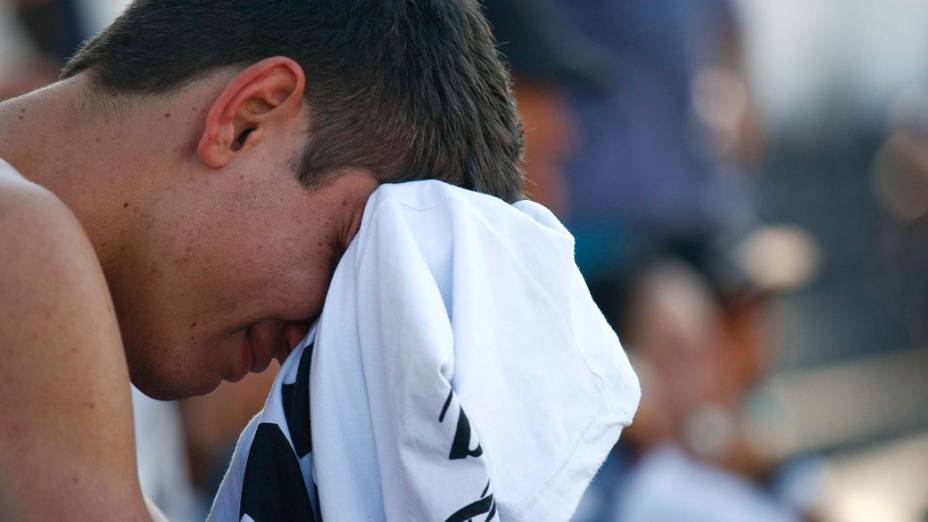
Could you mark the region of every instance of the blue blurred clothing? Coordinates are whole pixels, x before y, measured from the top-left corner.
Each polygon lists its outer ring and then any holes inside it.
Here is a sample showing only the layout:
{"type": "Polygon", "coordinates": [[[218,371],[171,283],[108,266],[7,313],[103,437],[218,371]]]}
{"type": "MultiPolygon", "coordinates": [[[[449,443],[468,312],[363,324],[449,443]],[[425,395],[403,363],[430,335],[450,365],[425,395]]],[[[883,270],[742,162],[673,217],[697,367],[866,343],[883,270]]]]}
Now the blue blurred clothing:
{"type": "Polygon", "coordinates": [[[738,476],[691,458],[679,447],[668,445],[650,451],[634,469],[620,496],[620,503],[611,522],[676,522],[684,520],[691,522],[795,522],[799,520],[797,516],[777,502],[775,498],[738,476]]]}
{"type": "Polygon", "coordinates": [[[575,513],[571,518],[571,522],[612,522],[617,520],[618,500],[621,496],[628,477],[634,466],[634,456],[632,451],[621,443],[614,447],[590,484],[575,513]]]}
{"type": "Polygon", "coordinates": [[[822,463],[817,457],[802,458],[785,464],[774,474],[770,490],[762,489],[741,477],[692,458],[676,445],[667,444],[638,457],[633,450],[620,442],[612,451],[592,481],[572,518],[571,522],[653,522],[670,521],[719,522],[748,520],[760,522],[791,522],[799,519],[798,513],[813,511],[817,499],[821,497],[822,463]]]}
{"type": "Polygon", "coordinates": [[[558,0],[558,7],[572,24],[607,54],[612,87],[605,92],[573,89],[570,100],[577,113],[583,144],[568,166],[571,213],[567,220],[578,237],[578,257],[583,260],[589,247],[600,251],[587,257],[595,259],[616,253],[603,251],[602,241],[623,241],[626,233],[608,237],[622,227],[651,236],[672,237],[713,234],[732,220],[742,197],[728,187],[722,168],[712,157],[704,134],[694,121],[691,86],[694,75],[720,42],[716,41],[720,26],[732,22],[731,0],[586,0],[582,2],[558,0]]]}

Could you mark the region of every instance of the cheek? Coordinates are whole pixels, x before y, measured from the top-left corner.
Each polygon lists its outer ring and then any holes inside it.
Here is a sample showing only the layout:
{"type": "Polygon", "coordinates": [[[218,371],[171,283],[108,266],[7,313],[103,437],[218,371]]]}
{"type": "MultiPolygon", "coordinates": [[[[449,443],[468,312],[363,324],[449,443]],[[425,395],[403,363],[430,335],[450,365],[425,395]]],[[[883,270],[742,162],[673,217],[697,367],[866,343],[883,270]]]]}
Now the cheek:
{"type": "Polygon", "coordinates": [[[281,311],[280,318],[291,321],[301,321],[314,318],[321,313],[331,277],[331,273],[327,267],[319,267],[317,271],[302,273],[288,281],[284,281],[281,293],[286,304],[286,309],[281,311]]]}
{"type": "Polygon", "coordinates": [[[275,284],[285,308],[280,312],[283,319],[297,321],[315,318],[321,311],[334,269],[333,263],[334,253],[317,244],[315,249],[299,252],[295,250],[279,258],[282,262],[277,269],[275,284]]]}
{"type": "Polygon", "coordinates": [[[273,277],[281,252],[281,244],[272,236],[259,228],[245,230],[238,227],[223,226],[218,230],[197,232],[186,245],[178,245],[172,265],[190,298],[195,300],[204,310],[222,313],[249,308],[256,295],[268,288],[268,279],[273,277]]]}

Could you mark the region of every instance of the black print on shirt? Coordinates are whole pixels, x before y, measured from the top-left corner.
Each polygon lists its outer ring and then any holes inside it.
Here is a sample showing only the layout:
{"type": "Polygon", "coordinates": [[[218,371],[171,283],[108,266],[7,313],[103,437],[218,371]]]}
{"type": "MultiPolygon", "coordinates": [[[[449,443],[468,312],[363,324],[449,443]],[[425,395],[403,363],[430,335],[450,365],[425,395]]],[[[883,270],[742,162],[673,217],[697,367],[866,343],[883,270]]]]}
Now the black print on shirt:
{"type": "MultiPolygon", "coordinates": [[[[459,407],[459,412],[458,421],[454,438],[449,456],[449,460],[463,459],[469,457],[480,457],[483,453],[482,446],[478,443],[476,449],[470,449],[471,434],[472,430],[468,419],[462,407],[459,407]]],[[[453,389],[449,394],[444,404],[439,419],[439,423],[443,422],[453,396],[453,389]]]]}
{"type": "Polygon", "coordinates": [[[476,448],[472,450],[469,447],[471,436],[471,427],[463,408],[461,408],[455,435],[449,457],[451,460],[462,459],[469,457],[480,457],[483,453],[482,446],[478,443],[476,448]]]}
{"type": "Polygon", "coordinates": [[[314,493],[316,501],[314,504],[315,510],[315,514],[316,518],[315,522],[323,522],[321,510],[321,498],[319,494],[318,486],[314,479],[313,481],[314,493]]]}
{"type": "Polygon", "coordinates": [[[489,522],[496,516],[496,505],[492,494],[486,496],[490,485],[488,481],[480,499],[460,509],[444,521],[447,522],[462,522],[467,521],[480,515],[487,514],[484,522],[489,522]]]}
{"type": "Polygon", "coordinates": [[[249,453],[244,476],[240,508],[240,519],[248,516],[256,522],[317,521],[304,483],[299,463],[289,443],[278,425],[270,423],[260,423],[257,428],[249,453]]]}
{"type": "Polygon", "coordinates": [[[312,438],[311,431],[309,379],[313,349],[313,345],[309,345],[305,349],[301,357],[295,381],[291,384],[285,384],[281,386],[281,399],[293,446],[300,460],[312,451],[312,438]]]}
{"type": "MultiPolygon", "coordinates": [[[[485,522],[491,521],[496,516],[496,506],[493,494],[488,494],[490,487],[490,482],[488,481],[478,500],[463,507],[447,518],[444,522],[460,522],[469,521],[478,516],[486,514],[485,522]]],[[[457,426],[449,457],[450,461],[470,457],[480,457],[483,453],[482,446],[478,443],[476,449],[469,449],[472,430],[468,419],[462,407],[460,406],[457,426]]],[[[454,396],[454,391],[450,390],[444,403],[438,421],[443,423],[454,396]]]]}

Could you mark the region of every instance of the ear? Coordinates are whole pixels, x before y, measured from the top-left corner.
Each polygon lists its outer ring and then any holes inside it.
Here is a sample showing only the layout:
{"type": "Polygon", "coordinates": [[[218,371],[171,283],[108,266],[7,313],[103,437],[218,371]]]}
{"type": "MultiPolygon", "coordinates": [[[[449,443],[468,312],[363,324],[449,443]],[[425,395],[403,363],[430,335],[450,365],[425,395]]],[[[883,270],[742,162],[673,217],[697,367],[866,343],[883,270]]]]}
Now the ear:
{"type": "Polygon", "coordinates": [[[301,67],[291,59],[283,57],[273,57],[258,62],[238,74],[227,86],[213,104],[208,113],[204,131],[197,148],[197,155],[205,166],[215,169],[222,168],[230,163],[239,155],[255,147],[265,138],[270,127],[291,122],[301,116],[302,102],[305,90],[305,75],[301,67]]]}

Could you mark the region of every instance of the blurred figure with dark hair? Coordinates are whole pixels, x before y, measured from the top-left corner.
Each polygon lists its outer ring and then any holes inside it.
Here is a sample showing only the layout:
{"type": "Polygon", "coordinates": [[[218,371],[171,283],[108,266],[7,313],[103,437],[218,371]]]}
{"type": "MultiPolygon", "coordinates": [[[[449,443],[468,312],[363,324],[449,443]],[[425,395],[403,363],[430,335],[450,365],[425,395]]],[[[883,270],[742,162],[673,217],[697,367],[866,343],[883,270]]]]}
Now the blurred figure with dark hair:
{"type": "Polygon", "coordinates": [[[78,5],[74,0],[13,0],[8,7],[13,23],[17,24],[28,41],[30,51],[24,56],[16,58],[11,70],[5,71],[0,79],[0,101],[20,95],[43,86],[55,80],[59,69],[89,33],[80,21],[78,5]]]}
{"type": "Polygon", "coordinates": [[[728,307],[734,294],[719,293],[719,288],[687,262],[661,257],[642,265],[621,307],[625,338],[642,383],[642,401],[633,426],[601,471],[601,477],[574,520],[579,521],[617,522],[688,521],[720,522],[797,520],[797,516],[759,485],[773,468],[755,445],[738,412],[746,393],[764,371],[764,348],[734,334],[757,326],[756,317],[745,323],[728,307]]]}
{"type": "Polygon", "coordinates": [[[583,137],[578,134],[575,116],[567,98],[569,89],[594,90],[604,88],[605,61],[603,57],[577,33],[560,19],[548,0],[486,0],[484,4],[485,13],[513,76],[513,90],[524,125],[525,143],[524,169],[526,174],[526,192],[534,200],[546,206],[561,217],[569,214],[568,180],[565,175],[566,162],[577,150],[583,137]]]}
{"type": "Polygon", "coordinates": [[[642,383],[642,402],[632,427],[604,464],[580,507],[575,522],[595,522],[670,520],[790,520],[815,513],[817,465],[810,461],[787,462],[778,445],[785,421],[769,403],[759,410],[752,393],[769,371],[771,325],[770,300],[776,294],[802,286],[813,276],[815,249],[799,231],[768,226],[730,243],[672,242],[641,256],[599,297],[603,308],[622,335],[642,383]],[[801,499],[794,495],[797,484],[807,490],[801,499]]]}
{"type": "Polygon", "coordinates": [[[14,0],[15,10],[24,27],[40,53],[48,57],[56,63],[63,64],[77,49],[83,40],[89,35],[89,31],[82,24],[79,17],[79,4],[73,0],[14,0]]]}

